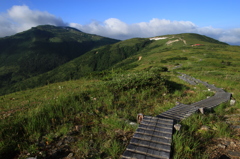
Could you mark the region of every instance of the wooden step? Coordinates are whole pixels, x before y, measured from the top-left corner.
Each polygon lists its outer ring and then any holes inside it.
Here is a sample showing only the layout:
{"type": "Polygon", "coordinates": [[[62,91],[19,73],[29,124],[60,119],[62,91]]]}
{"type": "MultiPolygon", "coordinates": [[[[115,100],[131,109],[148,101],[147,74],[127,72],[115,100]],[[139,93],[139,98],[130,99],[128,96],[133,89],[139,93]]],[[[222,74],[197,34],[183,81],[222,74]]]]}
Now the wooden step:
{"type": "Polygon", "coordinates": [[[122,156],[122,158],[129,159],[134,159],[132,158],[141,159],[166,159],[170,158],[171,146],[172,139],[173,125],[173,120],[169,119],[154,117],[149,116],[145,116],[139,126],[130,142],[122,156]]]}

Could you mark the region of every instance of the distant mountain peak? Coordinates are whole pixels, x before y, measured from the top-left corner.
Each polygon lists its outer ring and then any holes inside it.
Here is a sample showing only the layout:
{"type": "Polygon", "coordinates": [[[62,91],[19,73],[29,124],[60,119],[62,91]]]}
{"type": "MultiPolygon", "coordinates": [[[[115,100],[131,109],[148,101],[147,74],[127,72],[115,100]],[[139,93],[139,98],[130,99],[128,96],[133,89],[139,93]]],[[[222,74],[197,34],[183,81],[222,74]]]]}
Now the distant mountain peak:
{"type": "Polygon", "coordinates": [[[33,29],[48,29],[46,30],[53,29],[59,29],[72,30],[80,32],[83,32],[78,29],[68,26],[61,26],[47,25],[40,25],[38,26],[30,28],[33,29]]]}
{"type": "Polygon", "coordinates": [[[33,27],[30,29],[5,38],[0,38],[0,70],[5,70],[0,72],[0,94],[4,94],[11,91],[8,90],[10,86],[14,84],[38,75],[49,71],[75,58],[80,56],[93,49],[105,45],[113,44],[114,43],[119,42],[119,40],[109,38],[82,32],[79,30],[71,27],[65,26],[41,25],[39,26],[33,27]],[[4,91],[5,88],[8,91],[4,91]]]}
{"type": "Polygon", "coordinates": [[[81,30],[71,27],[67,26],[63,26],[61,27],[67,30],[73,30],[77,31],[82,32],[81,30]]]}

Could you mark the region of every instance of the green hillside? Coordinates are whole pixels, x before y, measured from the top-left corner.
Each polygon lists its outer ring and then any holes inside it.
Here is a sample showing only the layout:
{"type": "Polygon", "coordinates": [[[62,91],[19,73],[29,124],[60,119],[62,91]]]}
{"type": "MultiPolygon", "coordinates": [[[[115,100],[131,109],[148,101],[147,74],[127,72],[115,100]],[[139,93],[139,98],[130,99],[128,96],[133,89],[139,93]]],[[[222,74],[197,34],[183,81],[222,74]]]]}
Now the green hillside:
{"type": "Polygon", "coordinates": [[[23,89],[36,87],[36,86],[63,81],[77,79],[91,75],[89,73],[97,72],[109,69],[115,64],[123,60],[136,54],[141,50],[147,45],[148,45],[152,42],[147,39],[132,39],[128,40],[114,44],[100,47],[101,48],[94,49],[79,57],[53,70],[46,73],[15,84],[13,89],[23,90],[23,89]]]}
{"type": "Polygon", "coordinates": [[[33,88],[37,86],[41,86],[46,84],[51,83],[69,80],[78,79],[82,77],[87,77],[96,75],[103,70],[107,70],[116,69],[118,70],[123,69],[123,70],[138,66],[138,63],[131,64],[132,62],[136,62],[139,56],[144,56],[152,54],[158,52],[164,52],[168,50],[178,49],[182,49],[190,47],[194,44],[201,44],[202,46],[207,45],[204,47],[215,46],[226,46],[227,44],[223,43],[211,38],[204,36],[196,34],[178,34],[176,35],[172,35],[162,36],[167,39],[159,40],[151,40],[147,38],[136,38],[123,41],[110,45],[104,46],[94,49],[79,57],[51,71],[41,75],[27,79],[28,80],[16,83],[7,89],[13,91],[20,90],[24,90],[28,88],[33,88]]]}
{"type": "Polygon", "coordinates": [[[36,84],[44,84],[45,86],[0,96],[0,158],[23,158],[39,156],[37,158],[63,158],[69,156],[76,158],[119,158],[124,151],[137,127],[136,116],[140,112],[146,115],[155,116],[175,106],[176,102],[187,104],[193,103],[214,95],[214,92],[208,91],[206,87],[202,85],[193,86],[179,79],[177,72],[185,73],[215,86],[233,94],[237,102],[234,106],[224,103],[205,114],[196,113],[182,122],[182,129],[174,134],[172,144],[172,158],[219,158],[224,155],[228,156],[232,152],[237,152],[239,148],[239,131],[233,127],[238,125],[238,118],[237,114],[240,108],[238,100],[240,96],[239,90],[240,86],[239,82],[240,78],[239,68],[240,46],[231,46],[213,39],[196,34],[161,35],[165,39],[155,40],[136,38],[93,49],[85,54],[51,71],[29,79],[18,85],[32,87],[36,84]],[[208,131],[202,130],[202,126],[209,127],[208,131]],[[228,145],[223,149],[223,143],[228,145]],[[195,44],[202,44],[193,46],[195,44]],[[58,81],[65,81],[56,83],[58,81]]]}
{"type": "Polygon", "coordinates": [[[15,35],[3,38],[0,38],[0,89],[1,94],[9,92],[7,88],[14,84],[34,76],[44,73],[53,69],[97,47],[118,42],[120,40],[116,40],[95,35],[89,34],[84,33],[76,29],[68,27],[58,27],[47,25],[42,26],[34,27],[29,30],[19,33],[15,35]]]}

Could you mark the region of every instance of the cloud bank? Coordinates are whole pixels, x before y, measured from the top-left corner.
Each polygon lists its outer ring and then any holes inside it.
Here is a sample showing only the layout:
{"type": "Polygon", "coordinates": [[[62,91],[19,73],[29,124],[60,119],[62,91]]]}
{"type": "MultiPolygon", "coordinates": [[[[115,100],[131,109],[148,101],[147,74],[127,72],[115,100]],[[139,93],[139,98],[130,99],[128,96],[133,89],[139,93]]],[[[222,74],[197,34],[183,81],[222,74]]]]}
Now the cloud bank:
{"type": "Polygon", "coordinates": [[[144,22],[132,24],[127,24],[115,18],[111,18],[106,20],[102,23],[103,24],[97,22],[93,22],[87,25],[82,25],[74,23],[70,23],[70,26],[73,27],[77,28],[83,31],[95,34],[116,38],[118,38],[122,40],[124,39],[128,39],[134,37],[150,37],[160,35],[171,34],[185,32],[193,32],[194,30],[197,26],[191,22],[187,21],[173,21],[162,19],[162,20],[155,18],[151,20],[148,22],[144,22]]]}
{"type": "Polygon", "coordinates": [[[103,36],[123,40],[136,37],[150,37],[169,34],[186,33],[196,33],[205,35],[227,43],[236,45],[240,45],[240,28],[226,29],[214,28],[210,26],[204,27],[199,27],[192,22],[188,21],[170,21],[170,20],[154,18],[147,22],[143,22],[131,24],[128,24],[118,19],[114,18],[110,18],[102,22],[92,21],[91,23],[83,25],[76,23],[66,23],[60,18],[47,12],[32,10],[27,6],[23,5],[24,6],[14,6],[5,13],[0,14],[0,37],[11,35],[31,28],[38,25],[43,25],[48,24],[58,26],[68,26],[76,28],[84,32],[103,36]]]}
{"type": "Polygon", "coordinates": [[[0,37],[2,37],[15,34],[16,33],[26,30],[39,25],[47,24],[51,25],[62,26],[66,25],[61,18],[59,18],[47,12],[38,11],[29,9],[29,7],[24,5],[22,6],[14,6],[5,13],[0,15],[0,37]]]}
{"type": "Polygon", "coordinates": [[[192,22],[188,21],[170,21],[170,20],[154,18],[148,22],[144,22],[132,24],[127,24],[115,18],[111,18],[106,20],[102,23],[94,21],[89,24],[85,25],[74,23],[70,23],[69,25],[78,29],[85,32],[104,36],[123,40],[135,37],[150,37],[169,34],[188,33],[196,33],[205,35],[216,39],[224,42],[236,45],[240,45],[240,28],[226,30],[218,28],[214,28],[210,26],[206,27],[199,27],[192,22]]]}

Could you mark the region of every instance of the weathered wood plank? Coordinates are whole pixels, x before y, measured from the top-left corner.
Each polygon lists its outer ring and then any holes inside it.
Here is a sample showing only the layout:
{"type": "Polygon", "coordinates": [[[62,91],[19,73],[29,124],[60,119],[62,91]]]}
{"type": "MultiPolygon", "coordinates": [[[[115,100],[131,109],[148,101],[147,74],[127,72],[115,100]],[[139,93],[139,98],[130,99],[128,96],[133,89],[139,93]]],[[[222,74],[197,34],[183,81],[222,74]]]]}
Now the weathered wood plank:
{"type": "Polygon", "coordinates": [[[166,128],[170,128],[171,126],[172,125],[166,124],[164,124],[160,122],[158,123],[156,123],[145,121],[143,119],[142,124],[147,125],[156,126],[166,128]]]}
{"type": "Polygon", "coordinates": [[[154,126],[141,124],[140,123],[139,128],[140,128],[149,130],[154,131],[162,132],[172,134],[172,129],[170,128],[166,128],[154,126]]]}
{"type": "Polygon", "coordinates": [[[144,121],[154,122],[155,124],[155,122],[167,124],[171,125],[172,124],[172,120],[161,118],[152,117],[148,116],[144,116],[144,121]]]}
{"type": "Polygon", "coordinates": [[[125,158],[131,158],[132,157],[134,152],[133,152],[126,150],[123,154],[122,156],[125,158]]]}
{"type": "Polygon", "coordinates": [[[149,130],[145,129],[138,128],[136,131],[138,133],[150,135],[155,136],[159,136],[171,139],[171,135],[173,134],[159,132],[154,130],[154,131],[149,130]]]}
{"type": "Polygon", "coordinates": [[[162,151],[163,150],[158,150],[141,146],[129,144],[127,148],[127,153],[126,151],[123,155],[123,157],[134,158],[134,157],[138,159],[143,158],[145,159],[146,157],[146,156],[158,158],[169,158],[170,154],[170,152],[162,151]]]}
{"type": "Polygon", "coordinates": [[[171,139],[159,136],[146,135],[146,134],[135,133],[133,137],[134,138],[140,139],[143,140],[152,141],[165,144],[169,144],[170,145],[172,140],[171,139]]]}

